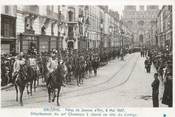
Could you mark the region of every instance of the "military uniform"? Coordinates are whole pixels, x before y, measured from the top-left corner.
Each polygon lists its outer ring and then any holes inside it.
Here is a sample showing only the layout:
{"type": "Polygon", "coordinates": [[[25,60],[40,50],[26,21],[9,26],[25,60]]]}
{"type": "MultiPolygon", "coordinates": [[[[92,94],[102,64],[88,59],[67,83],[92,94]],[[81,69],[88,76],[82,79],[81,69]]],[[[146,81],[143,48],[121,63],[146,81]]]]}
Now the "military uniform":
{"type": "Polygon", "coordinates": [[[53,73],[57,68],[58,64],[58,60],[57,59],[49,58],[49,60],[47,64],[47,68],[49,73],[48,81],[47,82],[47,86],[49,84],[50,80],[51,76],[52,78],[53,76],[52,77],[53,73]]]}
{"type": "Polygon", "coordinates": [[[97,69],[99,65],[99,58],[98,57],[94,57],[94,59],[92,61],[92,66],[94,71],[95,77],[97,74],[97,69]]]}
{"type": "Polygon", "coordinates": [[[19,73],[20,67],[20,65],[24,65],[25,63],[25,59],[23,58],[21,59],[16,59],[13,66],[13,77],[18,71],[19,73]]]}
{"type": "Polygon", "coordinates": [[[55,60],[51,58],[49,58],[49,62],[47,64],[47,68],[49,72],[50,73],[51,73],[55,70],[57,69],[58,64],[58,60],[56,58],[55,60]]]}
{"type": "Polygon", "coordinates": [[[13,81],[15,80],[18,73],[20,69],[20,66],[25,64],[25,59],[21,56],[23,55],[18,55],[16,58],[16,59],[13,65],[13,71],[12,75],[13,81]]]}

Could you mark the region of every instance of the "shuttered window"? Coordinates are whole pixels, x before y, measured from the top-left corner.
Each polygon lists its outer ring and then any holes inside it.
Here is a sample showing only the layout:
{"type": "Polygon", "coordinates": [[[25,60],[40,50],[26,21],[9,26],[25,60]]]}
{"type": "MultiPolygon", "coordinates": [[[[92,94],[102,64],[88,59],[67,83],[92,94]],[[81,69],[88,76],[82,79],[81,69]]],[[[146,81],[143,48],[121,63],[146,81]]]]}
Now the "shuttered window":
{"type": "Polygon", "coordinates": [[[15,28],[16,24],[16,18],[14,17],[3,15],[1,15],[1,19],[2,17],[1,22],[1,35],[5,37],[15,37],[16,35],[16,26],[15,28]]]}

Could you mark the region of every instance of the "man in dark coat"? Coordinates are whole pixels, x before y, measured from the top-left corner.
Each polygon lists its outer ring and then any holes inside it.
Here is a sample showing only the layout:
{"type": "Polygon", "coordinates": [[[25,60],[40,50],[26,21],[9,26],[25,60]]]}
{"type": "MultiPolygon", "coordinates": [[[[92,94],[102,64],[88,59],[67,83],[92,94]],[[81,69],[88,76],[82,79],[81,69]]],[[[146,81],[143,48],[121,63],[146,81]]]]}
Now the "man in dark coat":
{"type": "Polygon", "coordinates": [[[145,61],[144,60],[145,68],[148,74],[148,70],[149,64],[148,66],[149,62],[148,64],[149,61],[147,57],[145,61]]]}
{"type": "Polygon", "coordinates": [[[162,103],[168,105],[170,107],[172,107],[173,101],[172,94],[173,90],[172,83],[173,83],[172,78],[172,73],[168,73],[166,79],[165,83],[165,87],[163,95],[162,103]]]}
{"type": "Polygon", "coordinates": [[[158,78],[158,74],[156,72],[154,75],[155,80],[154,78],[154,80],[151,86],[152,86],[152,97],[153,103],[153,107],[159,107],[159,97],[158,99],[159,91],[159,84],[160,82],[158,78]]]}
{"type": "Polygon", "coordinates": [[[151,58],[149,58],[148,61],[148,73],[150,73],[151,69],[151,63],[152,65],[151,58]]]}

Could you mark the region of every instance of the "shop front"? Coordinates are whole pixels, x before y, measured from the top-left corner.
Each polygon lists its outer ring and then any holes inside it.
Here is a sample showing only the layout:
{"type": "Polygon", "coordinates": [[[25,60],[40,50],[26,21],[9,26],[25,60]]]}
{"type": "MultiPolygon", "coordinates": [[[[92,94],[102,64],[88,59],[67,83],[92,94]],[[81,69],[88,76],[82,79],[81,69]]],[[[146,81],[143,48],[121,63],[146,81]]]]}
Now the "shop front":
{"type": "Polygon", "coordinates": [[[15,47],[16,41],[16,39],[12,39],[8,38],[9,39],[1,38],[1,53],[8,54],[9,54],[15,55],[15,51],[16,45],[15,47]]]}
{"type": "Polygon", "coordinates": [[[40,36],[37,36],[39,44],[37,45],[39,45],[38,50],[38,52],[49,52],[50,50],[50,36],[42,35],[38,35],[40,36]]]}
{"type": "Polygon", "coordinates": [[[52,50],[52,49],[56,49],[59,47],[57,47],[59,44],[58,37],[54,36],[43,35],[27,34],[24,33],[19,35],[20,45],[20,51],[25,52],[23,53],[27,53],[34,49],[36,49],[38,53],[43,52],[48,52],[52,50]]]}
{"type": "Polygon", "coordinates": [[[39,50],[37,51],[42,52],[48,52],[54,49],[58,49],[59,47],[57,46],[61,45],[58,43],[60,42],[58,37],[56,36],[41,35],[36,36],[38,37],[39,42],[38,46],[39,44],[39,50]]]}
{"type": "Polygon", "coordinates": [[[1,14],[1,53],[3,53],[15,55],[16,51],[15,47],[16,48],[15,44],[16,42],[16,17],[11,16],[7,15],[5,15],[1,14]]]}
{"type": "Polygon", "coordinates": [[[21,34],[19,35],[20,45],[20,52],[28,53],[29,52],[33,50],[33,49],[37,49],[37,40],[35,36],[36,35],[25,34],[21,34]]]}
{"type": "Polygon", "coordinates": [[[58,43],[57,38],[58,37],[51,37],[50,44],[50,46],[51,50],[56,49],[57,49],[57,45],[60,45],[56,43],[58,43]]]}

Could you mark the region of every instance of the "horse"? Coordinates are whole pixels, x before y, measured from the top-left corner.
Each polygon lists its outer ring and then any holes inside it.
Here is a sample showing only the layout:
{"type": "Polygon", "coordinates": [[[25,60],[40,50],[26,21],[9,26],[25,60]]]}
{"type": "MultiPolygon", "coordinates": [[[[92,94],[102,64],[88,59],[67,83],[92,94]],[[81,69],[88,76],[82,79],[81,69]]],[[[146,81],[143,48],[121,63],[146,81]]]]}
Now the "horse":
{"type": "Polygon", "coordinates": [[[81,79],[80,74],[80,63],[79,59],[75,59],[75,61],[73,66],[74,72],[73,70],[74,74],[74,78],[75,77],[77,82],[77,86],[81,85],[80,84],[81,79]]]}
{"type": "Polygon", "coordinates": [[[16,101],[18,101],[18,88],[20,92],[20,105],[23,106],[23,100],[22,99],[24,90],[27,83],[27,69],[26,65],[20,65],[20,69],[19,72],[17,72],[14,84],[15,85],[16,93],[16,101]]]}
{"type": "Polygon", "coordinates": [[[31,66],[29,65],[27,65],[27,76],[28,82],[26,86],[27,90],[27,94],[31,94],[32,97],[32,90],[34,84],[34,92],[36,92],[36,82],[40,79],[38,77],[37,70],[31,66]],[[30,84],[30,91],[29,93],[28,87],[30,84]]]}
{"type": "Polygon", "coordinates": [[[65,80],[67,84],[68,79],[66,78],[69,78],[70,82],[71,81],[71,77],[68,77],[68,76],[69,74],[68,67],[69,67],[71,66],[66,66],[68,65],[64,62],[63,61],[62,66],[64,77],[64,82],[65,80]]]}
{"type": "Polygon", "coordinates": [[[67,72],[65,77],[66,79],[66,83],[71,82],[71,75],[73,71],[72,66],[72,64],[70,60],[68,62],[67,60],[65,64],[67,69],[66,68],[67,71],[65,72],[67,72]]]}
{"type": "Polygon", "coordinates": [[[38,84],[36,85],[39,85],[39,78],[41,77],[42,78],[42,82],[46,81],[45,80],[45,75],[44,77],[45,71],[47,73],[44,67],[46,65],[43,63],[46,63],[46,60],[45,62],[43,61],[44,57],[39,57],[37,60],[37,75],[38,79],[37,82],[38,84]]]}
{"type": "Polygon", "coordinates": [[[86,66],[85,71],[86,69],[86,73],[88,76],[89,79],[92,73],[92,56],[88,56],[86,60],[86,66]]]}
{"type": "Polygon", "coordinates": [[[52,102],[54,102],[56,96],[57,98],[57,106],[58,106],[60,105],[59,100],[59,96],[62,84],[62,82],[64,78],[64,76],[63,67],[59,64],[57,67],[57,69],[51,73],[50,74],[47,81],[48,95],[49,104],[51,101],[51,95],[53,92],[53,97],[52,102]],[[56,92],[56,88],[57,90],[57,94],[55,94],[56,92]]]}
{"type": "Polygon", "coordinates": [[[80,66],[80,78],[82,85],[83,83],[83,78],[85,78],[86,73],[86,69],[87,65],[86,60],[83,59],[85,58],[81,59],[80,66]]]}
{"type": "Polygon", "coordinates": [[[42,72],[41,73],[45,83],[46,81],[47,83],[48,76],[48,72],[47,65],[48,59],[45,55],[43,58],[42,56],[42,72]]]}
{"type": "Polygon", "coordinates": [[[78,85],[83,84],[83,80],[85,73],[85,69],[86,65],[83,57],[82,56],[76,59],[74,64],[75,70],[74,71],[74,75],[77,81],[77,86],[80,86],[78,85]]]}

